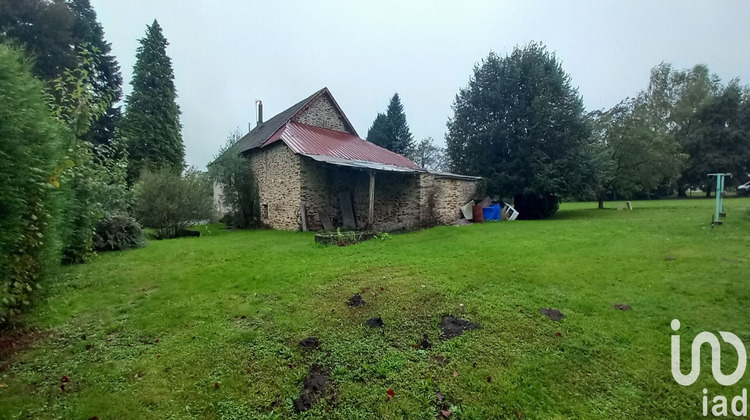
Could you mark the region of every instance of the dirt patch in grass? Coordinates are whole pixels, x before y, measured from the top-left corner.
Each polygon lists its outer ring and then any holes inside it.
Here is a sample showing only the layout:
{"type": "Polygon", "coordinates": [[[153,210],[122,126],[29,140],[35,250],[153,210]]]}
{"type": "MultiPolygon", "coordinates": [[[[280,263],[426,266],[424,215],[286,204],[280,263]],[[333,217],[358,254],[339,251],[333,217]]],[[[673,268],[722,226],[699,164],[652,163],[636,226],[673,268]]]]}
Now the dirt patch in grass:
{"type": "Polygon", "coordinates": [[[431,348],[432,346],[428,339],[428,334],[424,334],[422,339],[418,346],[419,349],[427,350],[431,348]]]}
{"type": "Polygon", "coordinates": [[[613,306],[615,310],[616,309],[623,311],[629,311],[631,310],[631,306],[629,304],[623,303],[617,303],[613,306]]]}
{"type": "Polygon", "coordinates": [[[373,317],[366,320],[365,325],[372,328],[381,328],[385,326],[385,325],[381,317],[373,317]]]}
{"type": "Polygon", "coordinates": [[[304,349],[307,350],[313,350],[318,349],[320,345],[317,337],[312,336],[304,339],[299,342],[299,346],[304,349]]]}
{"type": "Polygon", "coordinates": [[[565,316],[562,312],[557,309],[549,308],[542,308],[541,310],[540,308],[540,313],[544,315],[548,318],[554,321],[558,322],[564,318],[565,318],[565,316]]]}
{"type": "Polygon", "coordinates": [[[18,353],[23,352],[29,349],[36,343],[50,336],[52,332],[46,331],[41,331],[33,329],[25,330],[13,330],[5,331],[0,333],[0,371],[5,371],[10,364],[14,355],[18,353]]]}
{"type": "Polygon", "coordinates": [[[303,382],[303,390],[298,398],[294,400],[294,408],[297,413],[303,412],[309,410],[315,402],[317,402],[324,393],[330,382],[330,379],[325,369],[321,366],[317,364],[313,364],[310,368],[308,373],[303,382]]]}
{"type": "Polygon", "coordinates": [[[360,294],[356,294],[354,295],[348,299],[347,304],[350,306],[362,306],[366,303],[365,302],[360,294]]]}
{"type": "Polygon", "coordinates": [[[482,328],[477,324],[473,323],[466,320],[458,319],[451,316],[443,316],[439,325],[441,332],[441,337],[445,339],[450,339],[462,335],[464,331],[482,328]]]}

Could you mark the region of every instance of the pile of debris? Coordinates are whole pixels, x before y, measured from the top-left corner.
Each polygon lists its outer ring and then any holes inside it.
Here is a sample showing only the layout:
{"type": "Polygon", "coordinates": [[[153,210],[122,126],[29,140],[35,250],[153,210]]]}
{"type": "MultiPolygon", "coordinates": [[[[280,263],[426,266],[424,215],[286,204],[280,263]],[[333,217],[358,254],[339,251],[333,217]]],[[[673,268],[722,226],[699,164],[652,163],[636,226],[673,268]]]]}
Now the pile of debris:
{"type": "Polygon", "coordinates": [[[461,207],[461,212],[463,219],[458,220],[454,225],[467,225],[473,223],[483,223],[486,221],[509,221],[516,220],[519,214],[511,205],[502,201],[494,202],[488,197],[486,197],[477,203],[473,199],[461,207]]]}

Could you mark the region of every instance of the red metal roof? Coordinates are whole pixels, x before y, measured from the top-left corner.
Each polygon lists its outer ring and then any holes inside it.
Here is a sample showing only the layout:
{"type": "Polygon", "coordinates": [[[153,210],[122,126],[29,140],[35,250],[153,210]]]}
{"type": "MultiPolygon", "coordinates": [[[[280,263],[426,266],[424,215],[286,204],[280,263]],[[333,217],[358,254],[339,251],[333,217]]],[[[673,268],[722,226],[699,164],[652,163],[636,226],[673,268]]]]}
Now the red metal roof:
{"type": "Polygon", "coordinates": [[[348,133],[288,121],[267,139],[262,148],[279,140],[284,141],[295,153],[309,155],[328,156],[347,160],[372,162],[414,169],[421,169],[417,164],[405,157],[348,133]]]}

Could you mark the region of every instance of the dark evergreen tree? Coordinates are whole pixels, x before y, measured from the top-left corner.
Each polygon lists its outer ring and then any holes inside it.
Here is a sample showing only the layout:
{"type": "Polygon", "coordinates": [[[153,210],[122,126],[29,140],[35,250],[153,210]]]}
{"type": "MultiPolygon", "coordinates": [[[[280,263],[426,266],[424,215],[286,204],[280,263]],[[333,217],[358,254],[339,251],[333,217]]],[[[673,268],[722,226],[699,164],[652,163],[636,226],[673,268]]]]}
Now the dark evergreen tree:
{"type": "Polygon", "coordinates": [[[104,114],[93,123],[88,138],[93,145],[110,144],[114,138],[115,127],[121,117],[119,102],[122,97],[122,77],[118,62],[111,53],[111,44],[104,39],[104,31],[89,0],[69,0],[68,4],[76,18],[73,28],[73,35],[76,40],[87,44],[95,60],[95,65],[91,75],[93,87],[97,96],[105,97],[109,100],[110,105],[104,114]]]}
{"type": "MultiPolygon", "coordinates": [[[[487,58],[477,65],[467,87],[461,89],[453,104],[454,115],[448,122],[447,147],[450,169],[456,172],[482,176],[487,180],[487,190],[490,195],[506,197],[528,194],[545,200],[554,195],[578,195],[591,190],[594,170],[590,154],[590,128],[585,118],[582,100],[558,61],[542,44],[531,43],[521,48],[517,47],[510,55],[503,57],[491,52],[487,58]]],[[[544,203],[544,209],[555,209],[555,205],[544,203]]]]}
{"type": "Polygon", "coordinates": [[[391,142],[390,139],[390,130],[387,118],[385,114],[379,112],[371,127],[368,131],[366,139],[375,144],[390,149],[391,142]]]}
{"type": "Polygon", "coordinates": [[[111,103],[108,110],[92,126],[91,131],[83,137],[95,145],[111,143],[114,136],[114,127],[120,116],[120,108],[116,105],[122,95],[122,78],[117,60],[111,55],[111,45],[105,41],[102,26],[96,21],[96,14],[88,0],[8,0],[0,2],[0,39],[9,39],[22,45],[35,59],[33,70],[35,75],[43,80],[50,82],[63,75],[65,70],[73,70],[76,66],[76,47],[85,46],[91,55],[93,67],[89,71],[90,84],[95,92],[95,96],[111,103]]]}
{"type": "Polygon", "coordinates": [[[398,93],[395,93],[391,99],[387,111],[386,116],[391,129],[392,147],[388,149],[404,155],[409,153],[413,147],[413,137],[410,131],[406,118],[405,112],[398,93]]]}
{"type": "Polygon", "coordinates": [[[62,75],[64,70],[74,68],[76,64],[76,55],[74,48],[78,41],[73,34],[73,27],[76,19],[73,13],[65,2],[61,0],[52,1],[42,0],[2,0],[0,4],[0,40],[11,40],[20,44],[34,57],[35,61],[32,71],[35,75],[43,80],[50,81],[62,75]]]}
{"type": "Polygon", "coordinates": [[[387,149],[403,155],[409,154],[412,150],[414,146],[413,136],[410,131],[399,95],[396,92],[390,101],[386,114],[379,113],[368,132],[367,140],[387,149]]]}
{"type": "Polygon", "coordinates": [[[184,167],[184,146],[181,134],[181,126],[179,121],[180,109],[176,102],[177,95],[174,83],[174,75],[171,60],[166,53],[167,41],[158,22],[154,20],[153,24],[147,27],[146,36],[140,40],[131,83],[133,90],[126,98],[126,106],[121,125],[122,135],[126,139],[129,158],[129,179],[132,183],[139,177],[142,170],[148,168],[156,170],[167,167],[179,173],[184,167]]]}

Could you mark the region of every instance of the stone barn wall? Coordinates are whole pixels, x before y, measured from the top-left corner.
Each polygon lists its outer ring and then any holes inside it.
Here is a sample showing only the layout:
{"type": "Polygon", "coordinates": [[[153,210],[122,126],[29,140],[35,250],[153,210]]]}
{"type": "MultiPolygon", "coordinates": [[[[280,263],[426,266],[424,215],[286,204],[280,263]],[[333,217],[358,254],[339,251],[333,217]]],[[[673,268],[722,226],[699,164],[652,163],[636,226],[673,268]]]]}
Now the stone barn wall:
{"type": "Polygon", "coordinates": [[[288,230],[298,230],[300,226],[299,210],[300,198],[300,156],[294,153],[282,142],[277,142],[269,146],[255,150],[249,155],[252,169],[258,184],[259,198],[261,205],[261,220],[273,229],[288,230]]]}
{"type": "Polygon", "coordinates": [[[314,100],[304,109],[299,112],[292,121],[304,124],[344,132],[349,132],[347,125],[343,118],[331,100],[327,95],[321,95],[314,100]]]}
{"type": "MultiPolygon", "coordinates": [[[[301,162],[302,185],[301,198],[306,204],[308,228],[312,230],[322,229],[322,223],[319,216],[319,211],[327,213],[334,226],[341,226],[343,221],[338,193],[349,191],[353,200],[353,210],[358,228],[362,228],[367,224],[369,211],[369,174],[364,171],[329,165],[309,159],[303,158],[301,162]]],[[[383,231],[416,228],[420,221],[419,177],[412,174],[403,174],[383,172],[376,172],[375,180],[374,229],[383,231]]]]}
{"type": "MultiPolygon", "coordinates": [[[[366,171],[326,164],[295,154],[282,141],[251,152],[248,157],[258,185],[262,221],[271,228],[283,230],[301,230],[300,201],[305,202],[307,226],[309,230],[323,230],[319,214],[320,210],[328,215],[335,227],[342,226],[343,220],[339,199],[339,192],[349,191],[353,200],[353,209],[358,228],[364,228],[368,222],[369,202],[369,175],[366,171]]],[[[451,224],[461,217],[460,207],[475,196],[478,182],[436,174],[407,174],[391,172],[375,172],[374,229],[380,231],[410,229],[437,224],[451,224]]],[[[217,184],[214,189],[215,200],[221,193],[220,188],[217,184]]],[[[222,208],[217,200],[216,207],[222,208]]]]}
{"type": "Polygon", "coordinates": [[[429,174],[422,174],[420,180],[420,201],[421,211],[420,215],[425,225],[438,224],[451,224],[462,217],[460,207],[475,197],[477,190],[477,181],[451,177],[443,175],[429,174]]]}
{"type": "MultiPolygon", "coordinates": [[[[321,210],[333,220],[333,214],[329,188],[330,178],[326,165],[309,158],[301,158],[300,163],[301,185],[300,192],[300,199],[305,202],[306,208],[306,215],[307,225],[309,230],[322,230],[323,226],[319,214],[321,210]]],[[[340,224],[334,222],[334,226],[340,226],[340,224]]]]}

